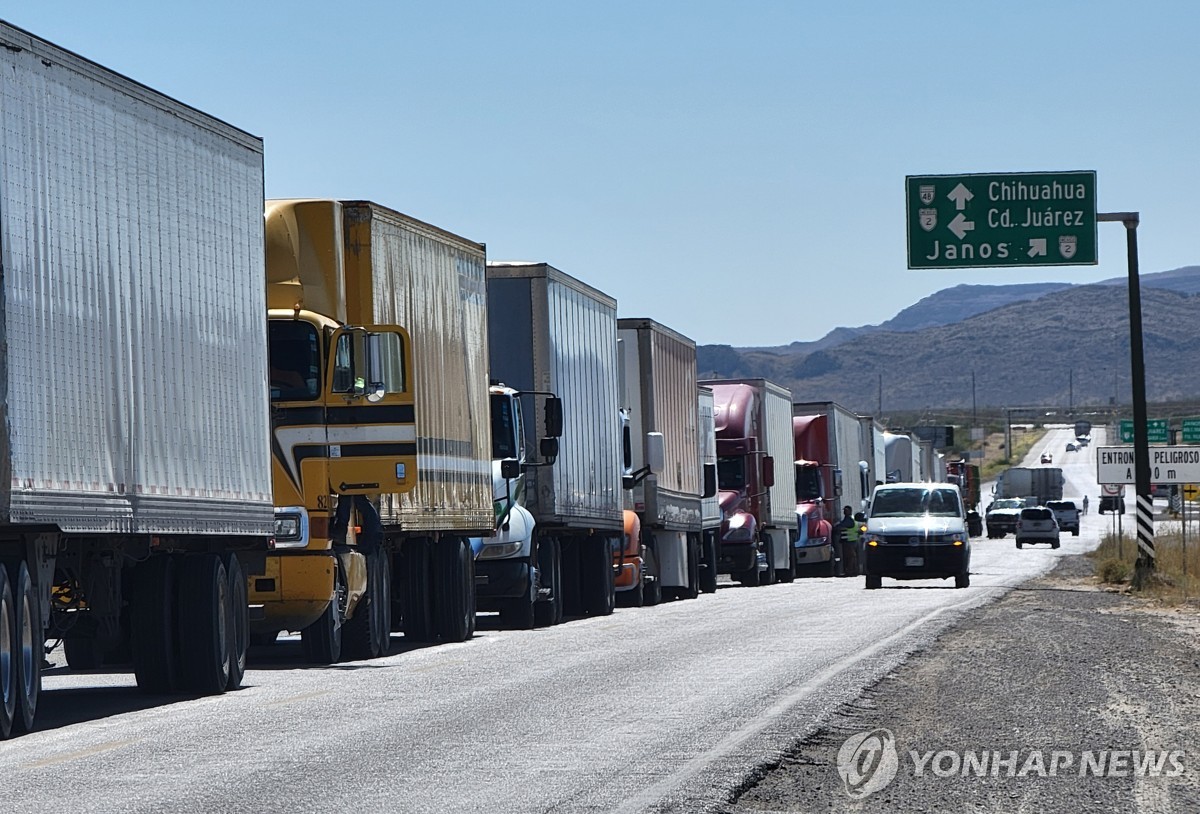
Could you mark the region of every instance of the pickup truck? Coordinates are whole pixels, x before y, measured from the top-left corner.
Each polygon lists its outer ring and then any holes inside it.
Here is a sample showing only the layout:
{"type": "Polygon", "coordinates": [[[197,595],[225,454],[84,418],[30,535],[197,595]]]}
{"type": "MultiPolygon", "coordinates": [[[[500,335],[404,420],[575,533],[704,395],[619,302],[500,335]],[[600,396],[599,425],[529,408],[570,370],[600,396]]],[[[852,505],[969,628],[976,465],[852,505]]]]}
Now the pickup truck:
{"type": "Polygon", "coordinates": [[[985,515],[987,534],[988,539],[1002,538],[1008,533],[1015,533],[1017,524],[1021,509],[1027,504],[1023,498],[999,498],[989,505],[985,515]]]}
{"type": "Polygon", "coordinates": [[[1078,536],[1080,527],[1080,512],[1073,500],[1055,500],[1047,502],[1046,506],[1053,512],[1061,531],[1070,531],[1072,536],[1078,536]]]}

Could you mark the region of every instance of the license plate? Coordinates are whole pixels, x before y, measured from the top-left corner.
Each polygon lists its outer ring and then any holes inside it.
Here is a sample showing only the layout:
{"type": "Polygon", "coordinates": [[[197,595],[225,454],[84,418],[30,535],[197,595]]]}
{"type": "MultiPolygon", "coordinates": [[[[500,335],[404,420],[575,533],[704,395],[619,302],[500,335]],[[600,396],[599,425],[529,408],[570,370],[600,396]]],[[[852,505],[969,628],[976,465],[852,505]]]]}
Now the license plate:
{"type": "Polygon", "coordinates": [[[924,557],[910,557],[905,557],[905,565],[909,567],[918,567],[924,565],[924,557]]]}

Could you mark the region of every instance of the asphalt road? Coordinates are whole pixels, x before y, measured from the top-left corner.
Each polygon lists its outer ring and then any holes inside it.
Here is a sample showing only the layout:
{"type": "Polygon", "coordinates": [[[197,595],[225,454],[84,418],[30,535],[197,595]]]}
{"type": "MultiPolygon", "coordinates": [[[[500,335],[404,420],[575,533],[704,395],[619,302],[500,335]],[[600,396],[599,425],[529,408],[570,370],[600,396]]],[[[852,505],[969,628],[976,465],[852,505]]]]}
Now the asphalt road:
{"type": "Polygon", "coordinates": [[[1092,506],[1079,537],[1065,536],[1058,552],[1044,547],[1016,551],[1011,538],[973,541],[972,587],[954,591],[951,581],[884,582],[884,590],[867,592],[861,579],[816,578],[763,588],[722,587],[716,594],[525,633],[484,629],[466,643],[409,649],[398,634],[390,657],[324,668],[302,668],[296,641],[283,641],[252,662],[243,690],[220,697],[190,699],[141,697],[129,672],[72,674],[56,669],[46,678],[38,731],[0,745],[0,767],[6,810],[40,812],[67,807],[73,812],[248,811],[462,812],[693,811],[714,807],[790,744],[928,643],[969,608],[992,601],[1012,587],[1048,571],[1059,557],[1093,548],[1108,519],[1096,515],[1094,446],[1065,454],[1069,429],[1051,431],[1030,457],[1049,447],[1068,478],[1067,497],[1089,494],[1092,506]]]}

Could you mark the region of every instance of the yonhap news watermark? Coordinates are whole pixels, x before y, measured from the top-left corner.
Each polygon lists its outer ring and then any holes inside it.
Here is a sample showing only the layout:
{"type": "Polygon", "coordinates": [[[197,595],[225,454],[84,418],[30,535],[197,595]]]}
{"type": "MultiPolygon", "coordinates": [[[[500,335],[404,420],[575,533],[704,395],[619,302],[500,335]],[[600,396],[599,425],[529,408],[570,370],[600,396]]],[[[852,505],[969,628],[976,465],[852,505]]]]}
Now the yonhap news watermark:
{"type": "Polygon", "coordinates": [[[895,734],[890,729],[880,728],[851,735],[838,750],[837,767],[845,791],[851,798],[860,799],[887,787],[901,771],[918,778],[952,779],[1000,778],[1028,778],[1179,777],[1186,772],[1187,752],[1180,749],[1028,749],[904,750],[898,745],[895,734]]]}

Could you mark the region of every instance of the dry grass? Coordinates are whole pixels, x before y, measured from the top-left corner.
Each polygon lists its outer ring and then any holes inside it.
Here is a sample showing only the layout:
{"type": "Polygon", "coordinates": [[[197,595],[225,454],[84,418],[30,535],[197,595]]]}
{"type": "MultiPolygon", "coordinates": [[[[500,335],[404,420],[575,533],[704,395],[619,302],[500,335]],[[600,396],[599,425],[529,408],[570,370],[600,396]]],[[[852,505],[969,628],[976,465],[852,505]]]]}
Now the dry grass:
{"type": "Polygon", "coordinates": [[[1046,433],[1045,428],[1029,429],[1013,426],[1012,431],[1012,451],[1004,450],[1004,433],[991,433],[984,442],[973,444],[972,449],[982,449],[985,454],[981,463],[981,476],[984,481],[991,480],[1000,472],[1019,463],[1029,451],[1046,433]]]}
{"type": "MultiPolygon", "coordinates": [[[[1193,602],[1200,598],[1200,524],[1189,521],[1185,538],[1181,523],[1176,521],[1156,523],[1155,544],[1155,572],[1141,592],[1170,604],[1193,602]]],[[[1111,533],[1104,536],[1099,547],[1087,555],[1097,562],[1097,574],[1103,582],[1118,584],[1130,581],[1134,575],[1138,551],[1137,541],[1133,531],[1129,528],[1122,539],[1111,533]]]]}

